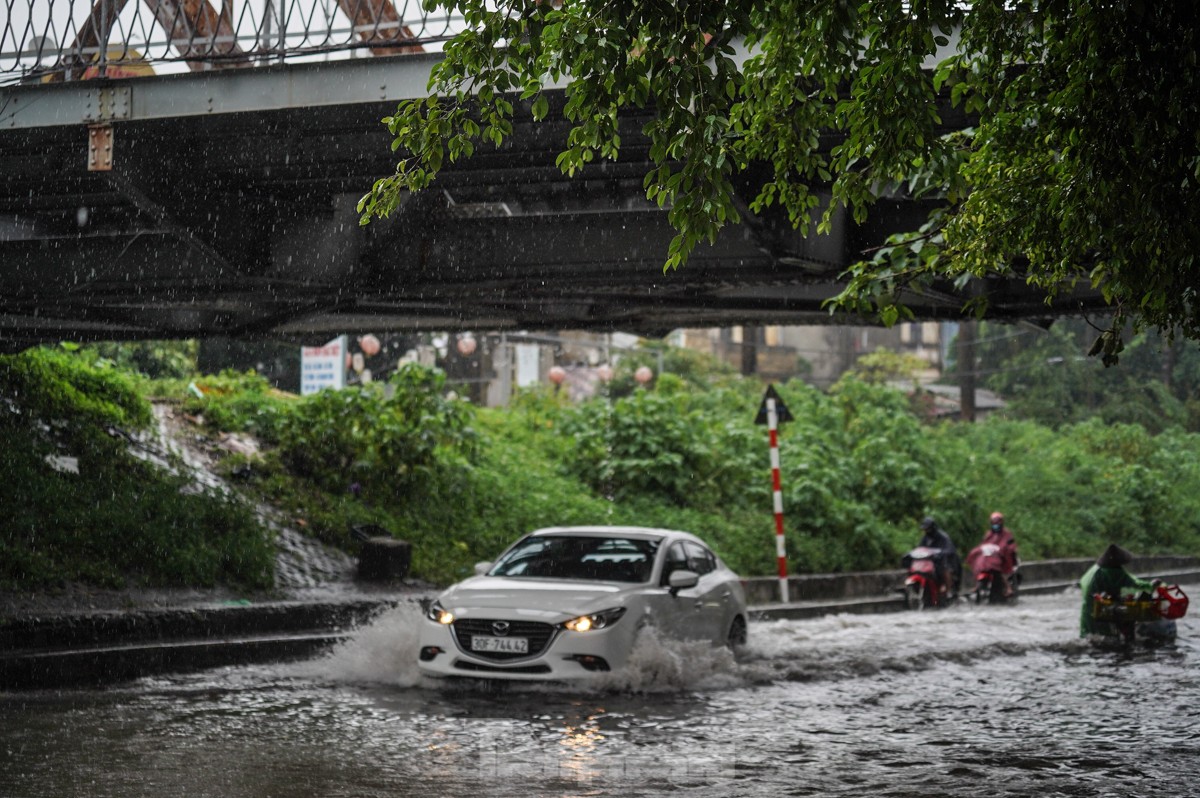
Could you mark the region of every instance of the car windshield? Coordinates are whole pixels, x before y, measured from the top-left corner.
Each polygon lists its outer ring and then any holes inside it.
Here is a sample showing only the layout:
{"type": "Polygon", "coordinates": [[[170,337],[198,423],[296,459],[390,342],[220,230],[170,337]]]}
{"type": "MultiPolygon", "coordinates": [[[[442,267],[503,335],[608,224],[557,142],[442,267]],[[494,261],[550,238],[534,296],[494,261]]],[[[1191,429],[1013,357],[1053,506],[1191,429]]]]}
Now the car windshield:
{"type": "Polygon", "coordinates": [[[531,536],[519,542],[496,562],[488,574],[494,576],[524,577],[638,583],[649,581],[659,539],[573,536],[531,536]]]}

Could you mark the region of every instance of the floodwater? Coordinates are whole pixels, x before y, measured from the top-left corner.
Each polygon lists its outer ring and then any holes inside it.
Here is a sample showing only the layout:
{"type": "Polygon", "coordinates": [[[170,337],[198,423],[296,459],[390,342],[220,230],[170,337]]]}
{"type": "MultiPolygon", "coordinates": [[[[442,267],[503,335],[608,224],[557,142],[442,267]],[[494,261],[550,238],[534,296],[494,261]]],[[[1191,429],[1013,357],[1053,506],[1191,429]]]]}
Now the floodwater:
{"type": "Polygon", "coordinates": [[[1077,638],[1078,594],[1026,597],[1013,607],[963,606],[937,611],[757,623],[752,628],[747,652],[735,660],[724,650],[645,639],[630,670],[592,688],[450,686],[421,679],[412,663],[417,612],[405,607],[383,616],[327,655],[310,661],[150,678],[107,689],[0,693],[0,794],[6,798],[187,796],[198,798],[290,798],[396,796],[852,796],[1200,796],[1200,623],[1184,618],[1175,645],[1129,652],[1095,650],[1077,638]]]}

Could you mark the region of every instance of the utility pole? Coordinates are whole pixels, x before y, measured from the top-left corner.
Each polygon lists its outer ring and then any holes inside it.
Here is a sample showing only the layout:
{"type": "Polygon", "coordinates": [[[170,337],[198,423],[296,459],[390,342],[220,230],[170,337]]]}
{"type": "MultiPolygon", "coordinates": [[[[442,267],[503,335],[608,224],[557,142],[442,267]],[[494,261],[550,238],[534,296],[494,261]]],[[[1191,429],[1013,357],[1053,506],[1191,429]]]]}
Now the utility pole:
{"type": "Polygon", "coordinates": [[[742,326],[742,339],[740,373],[744,376],[749,376],[757,373],[757,356],[760,328],[756,326],[742,326]]]}
{"type": "Polygon", "coordinates": [[[976,418],[976,355],[977,321],[971,320],[962,322],[959,326],[958,339],[958,355],[960,398],[960,420],[967,422],[974,422],[976,418]]]}

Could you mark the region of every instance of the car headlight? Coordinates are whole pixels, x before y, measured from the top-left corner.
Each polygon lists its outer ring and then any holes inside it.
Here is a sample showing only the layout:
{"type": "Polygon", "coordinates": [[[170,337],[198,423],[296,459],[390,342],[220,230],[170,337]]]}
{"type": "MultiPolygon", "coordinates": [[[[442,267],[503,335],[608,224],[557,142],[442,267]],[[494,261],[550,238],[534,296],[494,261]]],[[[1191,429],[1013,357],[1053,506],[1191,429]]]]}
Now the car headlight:
{"type": "Polygon", "coordinates": [[[435,601],[429,607],[426,612],[426,617],[430,620],[444,625],[448,625],[454,622],[455,618],[454,614],[450,611],[444,608],[439,602],[435,601]]]}
{"type": "Polygon", "coordinates": [[[617,622],[626,612],[625,607],[618,607],[587,615],[582,616],[566,621],[561,625],[568,630],[578,632],[585,632],[603,629],[617,622]]]}

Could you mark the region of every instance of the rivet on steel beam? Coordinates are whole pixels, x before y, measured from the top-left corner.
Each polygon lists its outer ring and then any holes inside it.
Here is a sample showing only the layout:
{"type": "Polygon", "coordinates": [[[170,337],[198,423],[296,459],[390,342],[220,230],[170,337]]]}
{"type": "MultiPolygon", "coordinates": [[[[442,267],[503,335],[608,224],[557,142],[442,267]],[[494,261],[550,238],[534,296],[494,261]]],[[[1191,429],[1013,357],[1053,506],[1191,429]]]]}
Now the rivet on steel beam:
{"type": "Polygon", "coordinates": [[[113,155],[113,131],[111,125],[107,124],[88,125],[88,171],[111,171],[113,155]]]}

